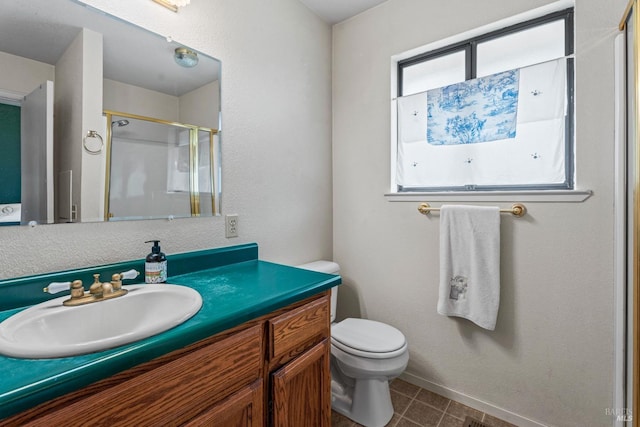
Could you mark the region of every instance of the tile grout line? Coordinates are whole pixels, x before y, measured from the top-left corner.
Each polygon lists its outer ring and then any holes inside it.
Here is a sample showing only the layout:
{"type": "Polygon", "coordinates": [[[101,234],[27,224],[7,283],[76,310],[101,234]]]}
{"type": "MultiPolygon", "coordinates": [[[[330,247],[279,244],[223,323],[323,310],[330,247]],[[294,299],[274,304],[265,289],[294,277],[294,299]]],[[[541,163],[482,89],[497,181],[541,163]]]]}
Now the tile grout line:
{"type": "Polygon", "coordinates": [[[404,417],[404,415],[413,402],[417,402],[437,411],[442,413],[436,427],[440,426],[443,420],[447,410],[453,400],[449,399],[446,407],[442,410],[439,408],[430,404],[417,399],[417,397],[420,393],[420,388],[415,395],[409,403],[409,404],[405,409],[400,417],[410,421],[417,424],[419,424],[409,418],[404,417]]]}
{"type": "Polygon", "coordinates": [[[410,401],[402,412],[403,413],[398,413],[400,417],[399,418],[396,422],[396,426],[402,419],[406,419],[412,422],[414,421],[404,417],[404,415],[408,410],[411,405],[416,399],[416,398],[420,391],[420,388],[418,388],[413,395],[413,397],[411,397],[396,390],[399,394],[403,395],[410,398],[410,401]]]}
{"type": "Polygon", "coordinates": [[[416,397],[419,393],[419,388],[415,393],[413,397],[411,397],[409,402],[402,412],[403,413],[399,413],[401,419],[397,420],[396,425],[400,422],[400,420],[404,418],[404,414],[408,411],[408,409],[415,400],[416,397]]]}
{"type": "Polygon", "coordinates": [[[450,398],[449,401],[447,404],[447,405],[442,412],[442,413],[439,423],[438,421],[438,425],[439,427],[442,423],[446,414],[447,414],[447,410],[451,404],[452,400],[450,398]]]}
{"type": "MultiPolygon", "coordinates": [[[[463,413],[461,418],[448,412],[452,407],[453,404],[459,404],[465,406],[451,399],[447,399],[448,402],[442,410],[438,407],[432,405],[416,398],[420,394],[420,390],[426,390],[418,387],[418,390],[411,396],[410,394],[402,392],[396,389],[390,389],[399,395],[409,399],[409,402],[402,412],[395,412],[394,408],[394,415],[398,413],[398,418],[394,424],[388,424],[388,427],[397,427],[402,420],[404,420],[413,424],[421,425],[421,422],[417,422],[405,416],[409,408],[413,404],[417,402],[430,408],[441,412],[440,418],[436,426],[440,427],[444,425],[445,416],[448,415],[452,418],[459,421],[464,421],[465,414],[463,413]]],[[[485,423],[488,416],[488,413],[471,408],[480,413],[479,417],[475,418],[484,423],[485,423]]],[[[359,427],[357,423],[352,421],[352,423],[347,427],[359,427]]]]}
{"type": "MultiPolygon", "coordinates": [[[[396,412],[399,416],[399,420],[394,424],[397,426],[402,418],[415,424],[416,422],[409,418],[405,417],[405,415],[411,405],[415,402],[423,404],[431,408],[442,412],[440,419],[437,426],[443,425],[445,416],[448,415],[453,418],[460,421],[464,421],[466,415],[461,413],[462,417],[458,416],[460,414],[453,414],[448,412],[453,404],[460,404],[460,403],[451,399],[447,399],[448,401],[444,409],[439,409],[441,408],[418,399],[417,398],[421,391],[426,389],[419,388],[417,392],[413,394],[413,397],[397,390],[393,390],[397,393],[410,399],[409,403],[401,413],[396,412]]],[[[487,413],[474,408],[470,408],[480,413],[477,417],[474,415],[469,415],[486,424],[488,415],[487,413]]],[[[390,425],[389,427],[394,427],[390,425]]]]}

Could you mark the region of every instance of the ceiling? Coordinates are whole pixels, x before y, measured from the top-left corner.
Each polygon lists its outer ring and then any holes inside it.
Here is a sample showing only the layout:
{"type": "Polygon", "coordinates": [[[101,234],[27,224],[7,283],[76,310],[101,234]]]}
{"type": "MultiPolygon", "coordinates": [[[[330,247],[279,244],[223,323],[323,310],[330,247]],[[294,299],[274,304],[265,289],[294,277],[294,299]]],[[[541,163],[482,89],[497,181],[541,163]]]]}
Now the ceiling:
{"type": "Polygon", "coordinates": [[[299,0],[326,22],[332,25],[345,20],[380,4],[387,0],[299,0]]]}
{"type": "Polygon", "coordinates": [[[103,35],[104,77],[117,81],[176,96],[181,95],[219,78],[220,62],[199,52],[200,61],[196,67],[187,69],[179,66],[173,60],[174,49],[182,45],[150,32],[73,1],[63,0],[30,0],[3,4],[0,16],[0,51],[54,65],[83,27],[103,35]]]}
{"type": "MultiPolygon", "coordinates": [[[[157,35],[144,31],[137,27],[125,24],[104,14],[70,1],[62,0],[31,0],[20,2],[11,2],[4,6],[0,19],[0,50],[5,52],[51,64],[55,64],[82,27],[89,28],[104,35],[105,77],[119,81],[174,95],[180,95],[218,77],[219,62],[200,54],[201,60],[197,67],[187,70],[175,65],[172,58],[173,50],[179,45],[175,42],[169,43],[157,35]],[[136,55],[125,55],[134,50],[136,55]],[[139,66],[140,72],[132,72],[139,66]],[[142,71],[151,69],[155,72],[142,71]]],[[[387,0],[299,0],[326,22],[333,25],[380,4],[387,0]]]]}

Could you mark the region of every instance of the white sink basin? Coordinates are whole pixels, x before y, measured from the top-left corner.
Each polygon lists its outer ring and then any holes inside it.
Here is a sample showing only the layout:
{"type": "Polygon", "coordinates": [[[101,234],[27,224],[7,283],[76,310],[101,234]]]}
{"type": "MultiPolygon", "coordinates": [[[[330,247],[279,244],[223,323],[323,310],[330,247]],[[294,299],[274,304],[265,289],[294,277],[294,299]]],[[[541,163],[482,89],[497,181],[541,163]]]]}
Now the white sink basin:
{"type": "Polygon", "coordinates": [[[129,291],[126,295],[108,300],[74,307],[61,305],[69,296],[53,299],[26,309],[0,323],[0,354],[21,358],[52,358],[72,356],[100,351],[137,341],[165,331],[183,323],[197,313],[202,305],[202,299],[199,293],[191,288],[177,285],[157,284],[122,286],[129,291]]]}

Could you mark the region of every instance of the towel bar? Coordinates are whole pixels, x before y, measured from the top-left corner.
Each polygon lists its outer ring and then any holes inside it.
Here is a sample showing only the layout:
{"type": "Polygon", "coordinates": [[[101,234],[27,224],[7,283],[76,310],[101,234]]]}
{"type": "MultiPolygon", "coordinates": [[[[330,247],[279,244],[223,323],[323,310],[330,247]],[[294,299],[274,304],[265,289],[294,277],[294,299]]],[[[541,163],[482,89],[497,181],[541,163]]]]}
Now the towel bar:
{"type": "MultiPolygon", "coordinates": [[[[517,217],[523,217],[526,213],[526,207],[522,204],[517,203],[512,205],[511,209],[500,209],[500,213],[510,213],[517,217]]],[[[426,215],[432,212],[436,211],[440,211],[440,208],[435,208],[431,207],[428,203],[424,202],[419,205],[418,210],[421,214],[426,215]]]]}

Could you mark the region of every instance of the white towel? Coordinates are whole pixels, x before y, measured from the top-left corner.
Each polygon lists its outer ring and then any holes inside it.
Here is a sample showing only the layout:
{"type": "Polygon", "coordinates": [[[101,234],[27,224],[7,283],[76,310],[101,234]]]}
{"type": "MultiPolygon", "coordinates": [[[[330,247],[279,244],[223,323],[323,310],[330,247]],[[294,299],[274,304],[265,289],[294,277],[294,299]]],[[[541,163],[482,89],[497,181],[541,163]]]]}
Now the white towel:
{"type": "Polygon", "coordinates": [[[439,296],[437,308],[438,313],[443,315],[463,317],[488,330],[494,330],[498,312],[500,292],[500,216],[499,207],[442,205],[440,212],[440,273],[439,296]]]}

